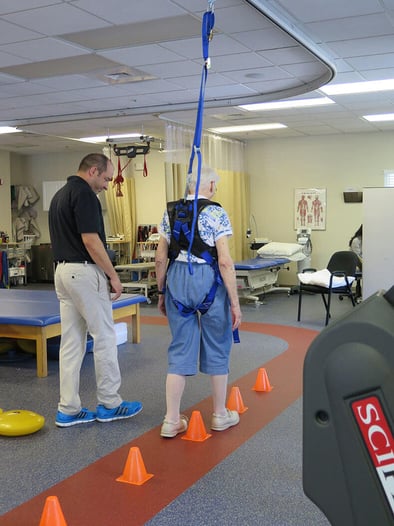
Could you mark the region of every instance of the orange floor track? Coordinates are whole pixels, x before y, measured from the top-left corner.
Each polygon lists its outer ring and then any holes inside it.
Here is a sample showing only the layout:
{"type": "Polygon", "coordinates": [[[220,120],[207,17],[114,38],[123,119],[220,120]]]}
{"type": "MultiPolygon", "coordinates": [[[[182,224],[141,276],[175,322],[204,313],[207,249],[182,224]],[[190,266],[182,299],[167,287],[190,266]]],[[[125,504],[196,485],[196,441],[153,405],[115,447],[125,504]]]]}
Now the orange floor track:
{"type": "MultiPolygon", "coordinates": [[[[268,362],[260,365],[266,369],[273,390],[268,393],[260,393],[252,390],[257,376],[258,368],[233,382],[240,390],[243,401],[248,410],[242,414],[240,424],[224,432],[210,432],[209,427],[212,400],[208,398],[185,411],[189,416],[194,409],[200,411],[208,430],[213,436],[204,442],[183,441],[179,435],[173,439],[164,439],[159,436],[159,427],[153,429],[104,457],[2,516],[0,522],[2,526],[31,526],[39,523],[46,497],[52,495],[57,496],[68,526],[96,525],[101,526],[124,524],[143,525],[163,508],[270,422],[302,395],[302,374],[303,360],[307,349],[317,333],[313,331],[294,327],[244,322],[242,326],[241,337],[243,331],[262,333],[280,338],[288,342],[288,349],[268,362]],[[147,472],[155,475],[141,487],[118,482],[116,478],[122,474],[129,451],[131,446],[139,446],[147,472]]],[[[167,320],[156,317],[143,317],[141,322],[149,324],[165,324],[167,320]]]]}

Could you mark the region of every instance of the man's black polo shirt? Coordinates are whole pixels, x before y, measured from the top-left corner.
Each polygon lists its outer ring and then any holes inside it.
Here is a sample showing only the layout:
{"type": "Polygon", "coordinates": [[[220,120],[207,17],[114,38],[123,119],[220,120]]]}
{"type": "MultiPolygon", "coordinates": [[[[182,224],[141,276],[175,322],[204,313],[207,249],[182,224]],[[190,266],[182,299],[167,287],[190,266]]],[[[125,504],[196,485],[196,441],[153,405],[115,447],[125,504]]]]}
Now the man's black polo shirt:
{"type": "Polygon", "coordinates": [[[79,262],[84,261],[93,262],[82,241],[81,233],[97,233],[106,247],[106,240],[101,205],[97,196],[86,181],[80,177],[75,175],[68,177],[66,185],[56,192],[51,202],[49,212],[49,228],[54,260],[59,261],[79,262]]]}

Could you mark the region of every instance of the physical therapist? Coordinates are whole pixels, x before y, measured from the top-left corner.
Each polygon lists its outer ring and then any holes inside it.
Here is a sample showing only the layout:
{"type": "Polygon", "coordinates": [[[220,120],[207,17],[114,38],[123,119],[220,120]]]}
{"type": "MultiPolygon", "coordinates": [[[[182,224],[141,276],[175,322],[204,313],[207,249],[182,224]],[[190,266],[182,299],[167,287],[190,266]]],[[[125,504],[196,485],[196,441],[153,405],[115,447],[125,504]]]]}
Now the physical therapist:
{"type": "Polygon", "coordinates": [[[122,285],[106,251],[106,240],[101,205],[97,196],[102,190],[106,190],[113,177],[114,168],[111,161],[103,154],[94,153],[86,155],[81,161],[76,175],[68,176],[67,183],[53,196],[49,211],[49,229],[54,258],[56,264],[55,279],[56,292],[60,302],[61,338],[59,357],[60,379],[60,398],[56,419],[57,427],[65,427],[97,421],[106,422],[133,417],[143,409],[140,401],[124,402],[119,393],[121,378],[117,354],[116,336],[112,314],[111,293],[113,301],[121,295],[122,285]],[[95,412],[82,407],[79,391],[81,368],[86,349],[86,341],[88,331],[94,340],[94,361],[98,404],[95,412]]]}

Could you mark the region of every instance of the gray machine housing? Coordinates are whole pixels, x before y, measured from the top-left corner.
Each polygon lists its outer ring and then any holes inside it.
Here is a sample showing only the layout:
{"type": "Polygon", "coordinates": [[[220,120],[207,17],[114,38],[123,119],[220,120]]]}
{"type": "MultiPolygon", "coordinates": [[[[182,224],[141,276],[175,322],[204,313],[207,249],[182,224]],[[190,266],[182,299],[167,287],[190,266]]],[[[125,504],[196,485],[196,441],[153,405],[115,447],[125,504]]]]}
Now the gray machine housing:
{"type": "Polygon", "coordinates": [[[318,335],[308,350],[304,364],[303,409],[303,486],[305,494],[321,509],[333,526],[385,526],[394,524],[393,504],[382,486],[351,405],[355,401],[365,399],[370,396],[378,398],[390,429],[391,439],[394,426],[394,286],[387,293],[379,292],[369,298],[340,320],[331,324],[318,335]]]}

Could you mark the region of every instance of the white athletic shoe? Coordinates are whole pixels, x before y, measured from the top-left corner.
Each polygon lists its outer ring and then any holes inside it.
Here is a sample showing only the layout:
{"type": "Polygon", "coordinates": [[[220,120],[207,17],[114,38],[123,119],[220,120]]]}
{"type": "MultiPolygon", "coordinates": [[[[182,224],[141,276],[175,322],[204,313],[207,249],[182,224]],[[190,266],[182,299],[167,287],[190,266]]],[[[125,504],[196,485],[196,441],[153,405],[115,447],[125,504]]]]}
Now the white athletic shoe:
{"type": "Polygon", "coordinates": [[[211,423],[211,429],[217,431],[222,431],[227,429],[238,424],[240,419],[237,411],[233,410],[226,409],[227,413],[225,416],[215,415],[217,414],[213,413],[211,423]]]}

